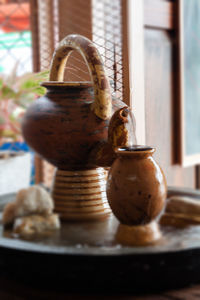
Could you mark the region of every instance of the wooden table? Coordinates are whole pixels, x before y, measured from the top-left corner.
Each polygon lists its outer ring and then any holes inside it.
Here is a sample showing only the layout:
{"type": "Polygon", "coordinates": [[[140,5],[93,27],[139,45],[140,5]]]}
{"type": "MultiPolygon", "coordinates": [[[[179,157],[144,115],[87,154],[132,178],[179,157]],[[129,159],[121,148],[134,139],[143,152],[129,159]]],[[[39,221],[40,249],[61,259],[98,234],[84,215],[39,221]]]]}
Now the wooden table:
{"type": "MultiPolygon", "coordinates": [[[[0,274],[0,300],[29,300],[33,299],[42,300],[62,300],[66,299],[75,300],[83,299],[90,300],[100,299],[119,300],[195,300],[200,299],[200,285],[178,290],[167,291],[159,293],[154,294],[142,295],[136,295],[131,293],[127,294],[123,293],[108,293],[102,289],[101,291],[93,292],[80,292],[77,286],[77,291],[73,292],[68,292],[67,282],[65,291],[56,291],[53,287],[49,287],[49,290],[45,290],[41,288],[35,288],[33,283],[33,286],[26,285],[16,280],[10,279],[5,275],[0,274]]],[[[28,276],[32,275],[27,273],[28,276]]]]}

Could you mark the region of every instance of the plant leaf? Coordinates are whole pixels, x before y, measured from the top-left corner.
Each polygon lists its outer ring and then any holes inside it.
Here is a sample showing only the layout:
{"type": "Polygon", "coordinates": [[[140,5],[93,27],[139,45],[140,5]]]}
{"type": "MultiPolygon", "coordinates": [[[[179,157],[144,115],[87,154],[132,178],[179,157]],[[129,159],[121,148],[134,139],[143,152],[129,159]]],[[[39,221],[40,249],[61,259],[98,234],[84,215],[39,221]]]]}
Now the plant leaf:
{"type": "Polygon", "coordinates": [[[38,94],[36,95],[41,96],[45,94],[46,92],[46,88],[45,88],[41,86],[37,86],[37,87],[33,89],[33,93],[38,94]]]}
{"type": "Polygon", "coordinates": [[[29,79],[24,82],[22,84],[20,88],[23,89],[27,90],[37,87],[39,85],[38,81],[34,81],[33,79],[29,79]]]}
{"type": "Polygon", "coordinates": [[[3,101],[4,99],[15,98],[15,91],[13,89],[6,85],[4,85],[1,90],[1,94],[3,101]]]}
{"type": "Polygon", "coordinates": [[[46,90],[44,87],[40,86],[40,82],[48,80],[49,72],[48,70],[41,72],[33,74],[34,73],[27,73],[21,76],[16,75],[17,67],[13,69],[13,73],[8,76],[1,74],[0,79],[0,101],[5,100],[2,102],[0,102],[0,108],[2,112],[0,115],[0,144],[4,140],[10,140],[12,141],[22,139],[21,132],[21,127],[20,123],[25,110],[37,97],[45,94],[46,90]]]}

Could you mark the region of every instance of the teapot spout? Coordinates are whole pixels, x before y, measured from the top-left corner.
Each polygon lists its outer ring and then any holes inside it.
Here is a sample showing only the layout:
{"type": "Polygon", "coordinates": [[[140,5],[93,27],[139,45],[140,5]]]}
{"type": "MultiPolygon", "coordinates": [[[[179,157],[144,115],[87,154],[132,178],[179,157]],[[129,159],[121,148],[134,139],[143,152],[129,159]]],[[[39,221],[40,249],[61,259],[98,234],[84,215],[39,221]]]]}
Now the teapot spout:
{"type": "Polygon", "coordinates": [[[125,107],[118,109],[113,115],[110,121],[108,131],[108,141],[97,146],[93,151],[91,155],[92,160],[95,161],[96,166],[107,167],[111,166],[116,157],[115,148],[120,147],[130,146],[136,144],[135,129],[135,120],[130,108],[126,106],[125,107]]]}
{"type": "Polygon", "coordinates": [[[108,144],[109,142],[114,150],[117,147],[126,146],[130,146],[136,143],[135,130],[135,119],[131,110],[129,107],[125,106],[125,107],[118,109],[113,115],[110,121],[109,127],[108,130],[108,144]]]}

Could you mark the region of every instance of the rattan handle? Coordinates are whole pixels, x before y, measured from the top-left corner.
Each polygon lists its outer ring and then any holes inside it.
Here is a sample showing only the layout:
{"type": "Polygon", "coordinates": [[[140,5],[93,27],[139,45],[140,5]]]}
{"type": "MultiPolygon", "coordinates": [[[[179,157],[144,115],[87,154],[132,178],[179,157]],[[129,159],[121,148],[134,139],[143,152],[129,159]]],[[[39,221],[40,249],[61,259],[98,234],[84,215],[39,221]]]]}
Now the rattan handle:
{"type": "Polygon", "coordinates": [[[78,51],[84,59],[87,65],[91,75],[94,86],[95,101],[92,106],[92,108],[97,116],[102,119],[108,119],[111,117],[112,97],[111,99],[110,86],[109,81],[106,75],[101,57],[97,49],[92,42],[88,39],[80,35],[73,34],[65,37],[59,44],[57,48],[54,52],[50,70],[50,81],[63,81],[65,65],[69,56],[70,52],[74,50],[78,51]]]}

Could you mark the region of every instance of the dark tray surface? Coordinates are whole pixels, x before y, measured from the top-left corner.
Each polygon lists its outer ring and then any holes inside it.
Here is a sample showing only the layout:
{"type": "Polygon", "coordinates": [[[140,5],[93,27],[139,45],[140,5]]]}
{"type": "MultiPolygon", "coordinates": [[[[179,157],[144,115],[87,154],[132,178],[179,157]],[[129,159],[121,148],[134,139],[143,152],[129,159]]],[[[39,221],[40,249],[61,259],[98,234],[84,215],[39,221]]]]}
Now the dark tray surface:
{"type": "MultiPolygon", "coordinates": [[[[189,249],[200,248],[200,226],[193,226],[182,229],[178,229],[166,227],[160,227],[163,234],[162,239],[157,244],[144,247],[133,247],[123,246],[119,244],[115,237],[119,223],[115,217],[112,214],[110,217],[104,220],[96,222],[90,222],[78,223],[74,222],[66,223],[62,223],[61,230],[56,232],[51,235],[32,241],[25,241],[13,238],[9,231],[4,231],[2,224],[0,224],[0,233],[1,237],[0,242],[0,247],[9,248],[9,249],[52,254],[59,254],[66,255],[70,254],[77,255],[117,255],[152,254],[157,253],[183,251],[189,249]]],[[[16,195],[8,195],[0,198],[0,203],[5,203],[13,200],[16,195]]],[[[198,191],[190,190],[190,194],[196,196],[200,195],[198,191]]],[[[179,194],[185,190],[179,190],[179,194]]],[[[0,223],[2,214],[0,212],[0,223]]],[[[174,189],[176,194],[177,190],[178,189],[174,189]]]]}

